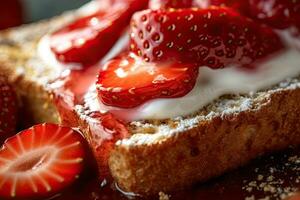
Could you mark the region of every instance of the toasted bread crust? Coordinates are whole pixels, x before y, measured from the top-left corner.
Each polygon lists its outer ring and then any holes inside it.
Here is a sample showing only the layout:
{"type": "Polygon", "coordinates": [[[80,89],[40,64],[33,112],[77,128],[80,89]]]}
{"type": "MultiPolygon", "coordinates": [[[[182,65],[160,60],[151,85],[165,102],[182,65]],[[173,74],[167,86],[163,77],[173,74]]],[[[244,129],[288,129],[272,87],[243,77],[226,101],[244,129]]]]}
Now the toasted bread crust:
{"type": "Polygon", "coordinates": [[[21,108],[20,115],[20,121],[23,126],[29,126],[33,124],[45,122],[59,123],[60,119],[56,108],[53,102],[52,96],[49,92],[45,90],[45,85],[39,84],[34,80],[30,79],[30,74],[25,75],[22,73],[17,73],[16,68],[18,64],[17,58],[10,61],[6,61],[0,60],[0,71],[9,77],[10,83],[14,85],[21,104],[20,107],[21,108]]]}
{"type": "Polygon", "coordinates": [[[245,164],[260,155],[285,148],[291,145],[300,145],[300,106],[298,102],[300,98],[300,89],[293,89],[273,93],[264,103],[259,109],[244,111],[237,114],[231,114],[221,117],[215,117],[211,120],[207,121],[202,121],[195,127],[187,131],[178,133],[174,136],[153,144],[147,145],[135,145],[129,146],[117,145],[111,154],[109,161],[110,170],[114,178],[122,189],[145,195],[158,193],[160,191],[170,191],[185,187],[199,181],[204,181],[245,164]]]}

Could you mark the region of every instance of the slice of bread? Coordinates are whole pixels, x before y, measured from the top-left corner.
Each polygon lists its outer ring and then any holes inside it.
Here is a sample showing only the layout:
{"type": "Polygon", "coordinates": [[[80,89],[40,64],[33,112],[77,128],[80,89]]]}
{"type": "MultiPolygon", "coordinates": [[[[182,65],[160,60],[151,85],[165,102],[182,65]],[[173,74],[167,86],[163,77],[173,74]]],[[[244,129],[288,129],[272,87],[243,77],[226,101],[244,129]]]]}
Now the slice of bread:
{"type": "MultiPolygon", "coordinates": [[[[202,109],[194,115],[165,120],[152,120],[131,122],[126,125],[132,137],[117,142],[114,149],[110,154],[109,165],[112,174],[119,186],[124,190],[144,194],[152,194],[162,191],[169,191],[185,187],[199,181],[204,181],[245,164],[257,156],[273,151],[300,144],[300,105],[298,101],[300,97],[300,78],[296,76],[266,90],[254,94],[234,96],[230,95],[224,96],[202,109]]],[[[6,73],[15,86],[25,109],[21,117],[30,123],[47,122],[60,122],[59,115],[48,86],[51,81],[58,77],[60,70],[42,61],[37,55],[37,43],[41,37],[76,17],[76,12],[72,12],[48,21],[9,30],[0,34],[0,71],[6,73]]],[[[76,110],[80,126],[95,153],[98,147],[93,143],[92,138],[96,137],[95,127],[91,127],[88,105],[78,105],[76,110]]]]}

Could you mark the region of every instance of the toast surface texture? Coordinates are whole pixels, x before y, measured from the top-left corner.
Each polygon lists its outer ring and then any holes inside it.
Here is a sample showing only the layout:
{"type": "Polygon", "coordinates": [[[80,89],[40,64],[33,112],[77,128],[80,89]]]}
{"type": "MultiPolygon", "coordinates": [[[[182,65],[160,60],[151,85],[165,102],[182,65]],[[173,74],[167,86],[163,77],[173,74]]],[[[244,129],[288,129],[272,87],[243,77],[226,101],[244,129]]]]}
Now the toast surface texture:
{"type": "MultiPolygon", "coordinates": [[[[127,125],[132,136],[116,143],[115,148],[111,153],[109,160],[110,171],[120,187],[126,191],[130,191],[142,194],[153,194],[163,191],[169,191],[185,187],[199,181],[204,181],[245,164],[257,156],[273,151],[300,144],[300,103],[300,83],[299,78],[291,78],[271,88],[254,94],[235,96],[228,95],[217,100],[201,110],[196,114],[186,117],[179,117],[175,119],[131,122],[127,125]]],[[[42,36],[75,18],[75,14],[68,13],[62,16],[43,22],[5,31],[0,34],[0,71],[6,73],[17,89],[18,94],[26,111],[22,116],[24,120],[32,123],[47,122],[60,122],[59,116],[51,95],[46,85],[56,78],[60,71],[44,62],[37,56],[37,43],[42,36]]],[[[91,129],[86,121],[89,117],[78,109],[77,113],[86,138],[93,138],[91,129]]],[[[91,148],[95,148],[92,144],[91,148]]]]}

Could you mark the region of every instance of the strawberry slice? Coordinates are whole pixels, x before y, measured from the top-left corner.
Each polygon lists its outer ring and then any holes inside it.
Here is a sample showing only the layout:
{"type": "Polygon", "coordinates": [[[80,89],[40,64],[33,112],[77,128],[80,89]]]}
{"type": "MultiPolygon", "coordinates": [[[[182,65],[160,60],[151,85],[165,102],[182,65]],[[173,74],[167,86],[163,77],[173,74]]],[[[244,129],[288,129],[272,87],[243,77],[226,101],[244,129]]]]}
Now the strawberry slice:
{"type": "Polygon", "coordinates": [[[86,153],[85,148],[85,142],[82,136],[77,132],[70,128],[60,126],[52,124],[40,124],[21,132],[7,140],[0,151],[0,197],[7,198],[32,198],[48,196],[56,193],[67,187],[77,179],[84,167],[84,161],[86,153]]]}
{"type": "Polygon", "coordinates": [[[199,9],[195,8],[189,9],[155,10],[147,10],[136,13],[133,17],[131,31],[131,50],[147,62],[166,61],[179,61],[187,63],[195,63],[201,66],[207,66],[213,68],[221,68],[230,64],[249,65],[258,60],[266,57],[282,49],[283,45],[279,37],[269,28],[255,23],[251,20],[242,16],[233,10],[228,8],[213,7],[206,9],[199,9]]]}
{"type": "MultiPolygon", "coordinates": [[[[65,63],[80,63],[84,65],[90,65],[95,63],[105,56],[119,38],[121,34],[127,26],[133,13],[146,7],[149,0],[110,0],[108,8],[99,9],[96,13],[79,19],[52,34],[50,38],[50,47],[58,60],[65,63]]],[[[101,0],[99,3],[103,3],[101,0]]]]}
{"type": "Polygon", "coordinates": [[[14,90],[10,84],[8,84],[8,82],[7,77],[0,74],[0,142],[9,137],[13,134],[15,133],[17,121],[17,98],[14,90]]]}
{"type": "Polygon", "coordinates": [[[184,96],[194,87],[196,79],[198,75],[198,67],[190,64],[182,64],[177,62],[161,63],[157,64],[144,62],[144,61],[136,56],[132,52],[128,55],[108,62],[100,73],[98,79],[97,85],[99,97],[105,105],[114,106],[124,108],[130,108],[135,107],[151,99],[160,98],[172,98],[184,96]]]}

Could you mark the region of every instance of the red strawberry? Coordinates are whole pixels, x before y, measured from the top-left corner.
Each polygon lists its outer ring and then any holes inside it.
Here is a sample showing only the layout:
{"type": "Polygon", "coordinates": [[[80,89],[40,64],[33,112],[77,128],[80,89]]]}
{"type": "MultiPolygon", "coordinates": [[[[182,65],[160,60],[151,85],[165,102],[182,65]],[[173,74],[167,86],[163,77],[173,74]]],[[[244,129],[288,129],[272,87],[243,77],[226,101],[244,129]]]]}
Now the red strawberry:
{"type": "Polygon", "coordinates": [[[194,1],[196,0],[150,0],[149,3],[149,8],[152,9],[158,9],[175,8],[189,8],[195,5],[197,2],[194,1]]]}
{"type": "Polygon", "coordinates": [[[131,37],[131,51],[132,51],[149,62],[162,61],[172,61],[191,62],[196,63],[200,66],[208,66],[212,68],[221,68],[230,64],[248,65],[275,52],[282,49],[283,45],[279,37],[269,28],[258,25],[251,20],[241,16],[234,11],[228,8],[213,7],[206,9],[198,9],[156,10],[147,10],[139,12],[134,15],[132,20],[131,37]]]}
{"type": "Polygon", "coordinates": [[[45,196],[56,193],[67,187],[77,179],[84,167],[84,161],[86,153],[85,148],[85,142],[82,136],[77,132],[70,128],[60,126],[52,124],[40,124],[21,132],[7,140],[0,151],[0,197],[5,198],[28,198],[28,199],[45,196]]]}
{"type": "Polygon", "coordinates": [[[20,2],[19,0],[3,0],[1,1],[0,12],[0,29],[3,29],[15,26],[21,25],[23,20],[21,3],[20,2]]]}
{"type": "Polygon", "coordinates": [[[4,140],[10,136],[15,133],[17,120],[17,100],[15,92],[12,87],[13,86],[9,85],[7,81],[8,81],[6,77],[0,74],[0,141],[4,140]]]}
{"type": "Polygon", "coordinates": [[[285,28],[296,26],[300,27],[300,0],[248,0],[250,5],[249,6],[250,11],[249,12],[250,16],[256,19],[273,27],[282,29],[285,28]]]}
{"type": "Polygon", "coordinates": [[[249,0],[242,0],[244,1],[236,0],[150,0],[149,3],[149,8],[152,9],[159,9],[178,8],[176,9],[185,8],[193,8],[191,7],[200,8],[208,8],[211,6],[227,6],[239,11],[243,10],[249,6],[248,1],[249,0]]]}
{"type": "Polygon", "coordinates": [[[176,62],[163,63],[157,64],[145,62],[131,53],[129,56],[125,56],[108,62],[100,73],[98,79],[98,94],[103,103],[110,106],[115,106],[125,108],[130,108],[135,107],[151,99],[158,98],[172,98],[184,96],[194,87],[196,79],[198,75],[198,67],[190,64],[183,64],[176,62]]]}
{"type": "MultiPolygon", "coordinates": [[[[111,48],[119,38],[121,34],[127,26],[133,13],[138,10],[145,8],[147,6],[148,0],[115,0],[110,2],[111,7],[104,9],[103,8],[94,14],[77,20],[65,27],[57,31],[51,36],[50,44],[51,48],[59,61],[67,63],[80,63],[84,65],[90,65],[100,60],[111,48]]],[[[101,0],[99,3],[103,3],[101,0]]]]}

